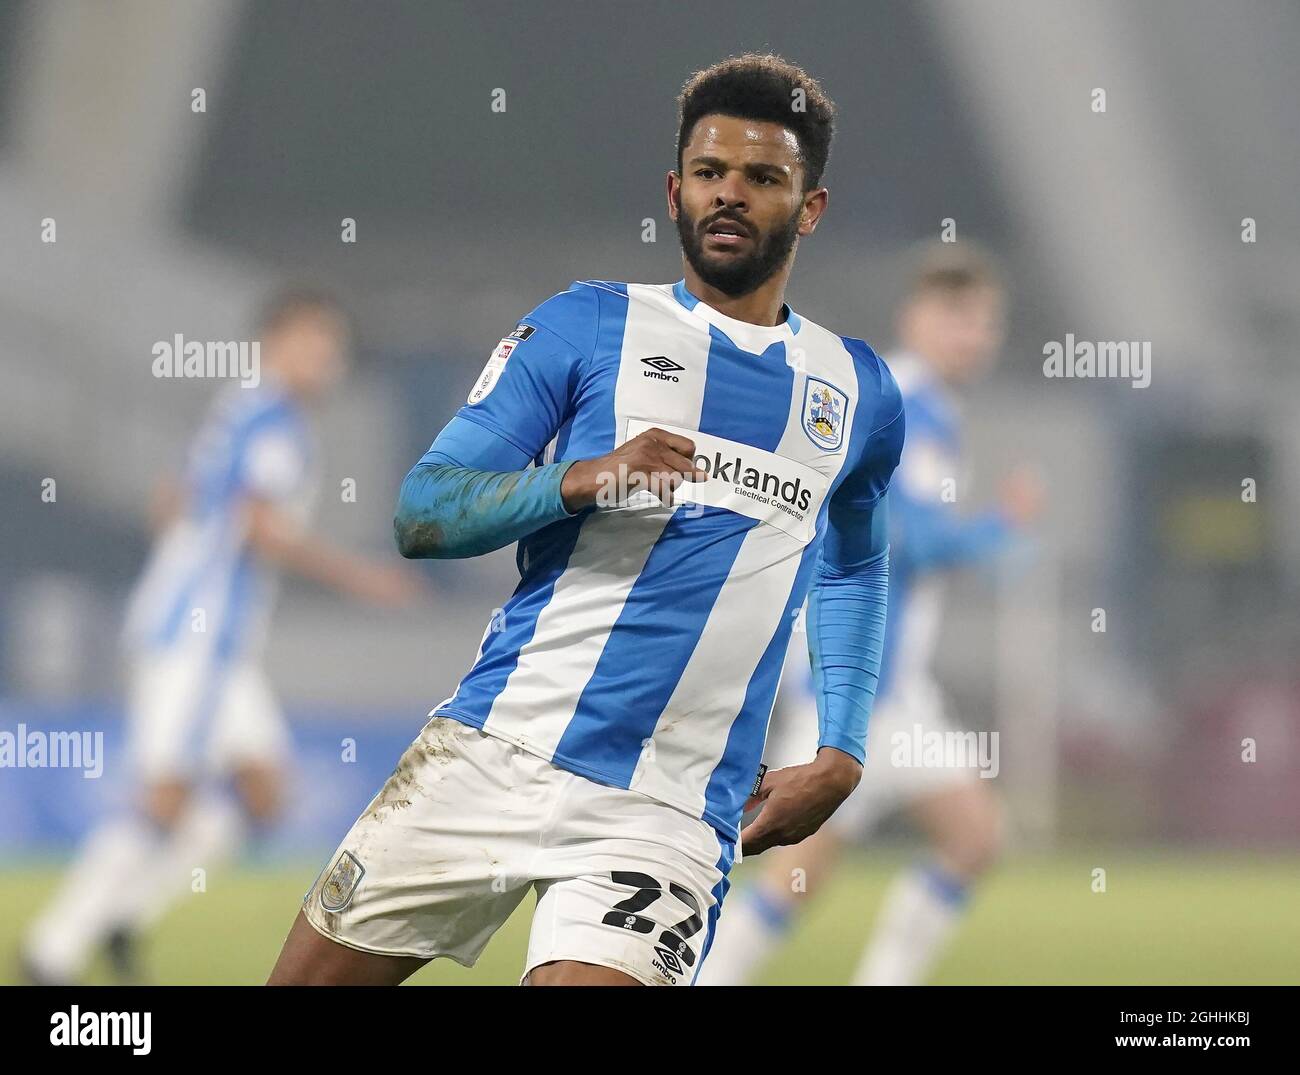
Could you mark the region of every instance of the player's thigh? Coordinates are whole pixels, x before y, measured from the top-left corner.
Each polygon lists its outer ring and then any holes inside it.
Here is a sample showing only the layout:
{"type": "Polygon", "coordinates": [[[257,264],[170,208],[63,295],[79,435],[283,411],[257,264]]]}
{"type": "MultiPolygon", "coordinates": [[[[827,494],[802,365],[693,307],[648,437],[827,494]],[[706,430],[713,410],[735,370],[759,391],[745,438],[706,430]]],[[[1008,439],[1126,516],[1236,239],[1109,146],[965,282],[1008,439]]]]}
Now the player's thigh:
{"type": "Polygon", "coordinates": [[[126,753],[134,775],[147,786],[190,783],[200,769],[196,744],[203,732],[203,723],[210,709],[214,670],[205,650],[194,642],[135,655],[129,662],[126,734],[126,753]]]}
{"type": "Polygon", "coordinates": [[[531,882],[529,870],[547,805],[556,795],[542,774],[533,780],[536,759],[523,760],[519,748],[448,718],[433,718],[404,754],[387,782],[362,813],[304,899],[303,912],[309,924],[329,940],[379,955],[431,958],[445,955],[469,967],[527,892],[531,882]]]}
{"type": "MultiPolygon", "coordinates": [[[[269,775],[282,772],[290,752],[291,742],[285,718],[262,669],[251,661],[236,663],[226,668],[222,677],[220,694],[215,700],[210,728],[205,747],[205,766],[211,772],[223,775],[245,772],[269,775]]],[[[271,787],[259,786],[256,792],[270,792],[271,787]]]]}
{"type": "MultiPolygon", "coordinates": [[[[539,896],[532,926],[524,976],[533,984],[550,984],[547,974],[532,977],[535,970],[551,965],[575,963],[617,972],[645,985],[690,985],[702,960],[712,902],[704,885],[685,877],[669,881],[671,870],[661,862],[628,861],[624,865],[640,869],[618,869],[538,884],[539,896]]],[[[580,968],[564,967],[554,973],[576,974],[580,968]]]]}
{"type": "Polygon", "coordinates": [[[913,799],[908,805],[908,816],[922,832],[948,868],[963,875],[976,875],[991,865],[1001,851],[1004,825],[1002,802],[985,782],[969,772],[964,779],[929,790],[913,799]]]}
{"type": "Polygon", "coordinates": [[[170,829],[179,821],[182,814],[189,803],[193,790],[191,782],[182,778],[171,777],[151,780],[146,783],[141,796],[142,810],[156,824],[166,829],[170,829]]]}
{"type": "Polygon", "coordinates": [[[859,786],[827,823],[846,839],[860,838],[888,815],[970,785],[976,774],[973,769],[951,763],[945,750],[933,750],[934,742],[942,743],[956,731],[941,691],[930,679],[921,676],[897,681],[887,695],[878,700],[871,716],[868,733],[866,765],[859,786]]]}
{"type": "Polygon", "coordinates": [[[398,985],[428,961],[418,957],[383,955],[354,949],[326,938],[310,925],[301,911],[297,916],[269,978],[267,985],[398,985]]]}
{"type": "Polygon", "coordinates": [[[1000,849],[1003,828],[1001,800],[966,749],[971,733],[958,729],[941,689],[929,678],[919,677],[900,685],[897,700],[897,714],[886,749],[891,759],[892,780],[887,780],[912,821],[926,837],[943,864],[958,874],[974,876],[991,864],[1000,849]]]}
{"type": "Polygon", "coordinates": [[[845,841],[839,830],[827,822],[817,831],[797,844],[781,846],[767,851],[763,856],[763,883],[769,895],[789,906],[821,893],[840,860],[845,841]]]}
{"type": "Polygon", "coordinates": [[[864,770],[857,787],[824,824],[821,831],[829,834],[839,846],[858,841],[886,816],[908,801],[916,787],[919,774],[915,770],[899,768],[891,748],[899,735],[908,733],[911,723],[911,714],[907,708],[890,699],[878,699],[870,718],[864,770]]]}
{"type": "Polygon", "coordinates": [[[538,866],[537,898],[524,974],[547,964],[571,961],[624,973],[645,985],[691,985],[710,942],[726,887],[735,847],[702,820],[629,790],[607,788],[572,774],[564,809],[554,820],[538,866]]]}
{"type": "MultiPolygon", "coordinates": [[[[899,764],[898,743],[911,741],[916,726],[948,728],[938,697],[927,687],[918,691],[899,689],[877,699],[870,718],[864,772],[856,789],[824,824],[821,831],[827,834],[826,845],[854,842],[888,814],[909,802],[914,795],[946,782],[949,777],[899,764]]],[[[764,758],[774,767],[806,764],[816,757],[819,734],[815,700],[805,692],[793,691],[777,709],[764,758]]],[[[809,844],[809,853],[818,848],[809,844]]]]}
{"type": "Polygon", "coordinates": [[[644,984],[627,973],[607,967],[570,960],[559,960],[534,967],[525,976],[521,984],[527,986],[640,986],[644,984]]]}
{"type": "Polygon", "coordinates": [[[232,775],[235,788],[240,800],[248,814],[259,821],[269,821],[278,816],[281,810],[283,798],[283,775],[279,766],[254,762],[246,762],[236,766],[232,775]]]}

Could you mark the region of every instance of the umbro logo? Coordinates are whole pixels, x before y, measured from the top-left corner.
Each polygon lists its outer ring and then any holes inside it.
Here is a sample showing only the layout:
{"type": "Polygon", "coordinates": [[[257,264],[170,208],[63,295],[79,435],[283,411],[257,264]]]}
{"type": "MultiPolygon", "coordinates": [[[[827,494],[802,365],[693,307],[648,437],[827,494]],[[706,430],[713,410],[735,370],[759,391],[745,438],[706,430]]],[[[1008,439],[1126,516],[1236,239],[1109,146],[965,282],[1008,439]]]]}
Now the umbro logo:
{"type": "Polygon", "coordinates": [[[655,953],[665,965],[665,966],[672,974],[680,974],[682,971],[682,965],[676,954],[661,945],[655,947],[655,953]]]}
{"type": "Polygon", "coordinates": [[[666,357],[661,355],[641,359],[642,363],[652,368],[642,372],[645,377],[678,383],[680,379],[675,373],[685,371],[685,367],[666,357]]]}
{"type": "Polygon", "coordinates": [[[684,971],[681,963],[674,953],[662,946],[656,946],[654,950],[655,956],[651,958],[651,966],[656,971],[670,984],[677,984],[678,976],[684,971]]]}

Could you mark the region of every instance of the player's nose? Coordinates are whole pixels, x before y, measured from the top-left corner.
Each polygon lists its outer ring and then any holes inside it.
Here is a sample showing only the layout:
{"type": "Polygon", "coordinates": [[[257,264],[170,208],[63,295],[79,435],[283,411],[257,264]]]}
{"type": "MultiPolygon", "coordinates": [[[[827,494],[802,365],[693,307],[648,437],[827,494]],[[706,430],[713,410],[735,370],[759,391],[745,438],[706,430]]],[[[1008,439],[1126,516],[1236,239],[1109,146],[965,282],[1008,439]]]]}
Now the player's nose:
{"type": "Polygon", "coordinates": [[[717,190],[714,203],[715,209],[730,209],[741,213],[747,208],[742,181],[736,179],[728,178],[721,187],[717,190]]]}

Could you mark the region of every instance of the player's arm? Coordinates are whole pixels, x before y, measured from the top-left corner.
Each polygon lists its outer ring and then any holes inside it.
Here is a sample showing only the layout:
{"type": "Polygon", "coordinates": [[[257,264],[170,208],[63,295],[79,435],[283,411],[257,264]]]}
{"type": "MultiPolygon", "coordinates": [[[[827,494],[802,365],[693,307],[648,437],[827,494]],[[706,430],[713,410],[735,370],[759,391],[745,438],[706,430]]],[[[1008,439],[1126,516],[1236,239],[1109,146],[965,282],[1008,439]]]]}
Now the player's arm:
{"type": "Polygon", "coordinates": [[[945,449],[932,438],[921,434],[910,440],[890,492],[890,507],[896,529],[906,544],[909,562],[921,570],[954,568],[986,560],[1005,550],[1019,528],[1030,522],[1040,509],[1041,489],[1037,475],[1023,468],[1012,472],[1002,484],[1000,502],[996,507],[969,515],[958,514],[954,505],[941,499],[941,486],[952,470],[945,449]]]}
{"type": "Polygon", "coordinates": [[[506,546],[535,531],[594,506],[604,477],[626,466],[624,473],[703,477],[690,460],[693,444],[661,430],[648,430],[611,453],[594,459],[536,465],[546,446],[575,411],[585,387],[584,377],[594,348],[599,315],[599,294],[595,288],[576,285],[535,309],[497,348],[469,398],[402,482],[394,519],[396,547],[407,558],[462,558],[480,555],[506,546]]]}
{"type": "MultiPolygon", "coordinates": [[[[888,592],[888,554],[885,493],[898,462],[904,435],[904,419],[900,399],[894,417],[872,432],[864,459],[830,501],[826,536],[810,590],[806,625],[818,711],[819,749],[812,763],[770,772],[748,806],[764,803],[763,813],[742,832],[742,847],[747,856],[774,846],[797,843],[816,831],[854,789],[861,777],[869,719],[883,656],[888,592]]],[[[885,399],[892,404],[898,395],[891,377],[885,399]]]]}
{"type": "Polygon", "coordinates": [[[945,504],[936,499],[918,497],[900,486],[891,493],[892,507],[898,518],[899,533],[905,535],[910,559],[920,569],[935,569],[955,567],[983,560],[999,552],[1009,541],[1013,528],[1012,520],[1001,509],[992,509],[969,516],[957,516],[951,504],[945,504]]]}
{"type": "Polygon", "coordinates": [[[819,724],[818,760],[831,767],[830,772],[859,773],[864,760],[867,728],[877,686],[884,647],[889,577],[889,549],[886,538],[887,503],[883,497],[868,507],[831,505],[826,547],[814,570],[806,620],[808,641],[819,724]]]}
{"type": "Polygon", "coordinates": [[[456,416],[403,481],[393,522],[398,551],[406,558],[462,558],[480,555],[507,545],[540,528],[569,516],[560,492],[561,480],[572,461],[530,468],[528,456],[498,434],[456,416]]]}
{"type": "Polygon", "coordinates": [[[460,558],[476,556],[502,548],[551,523],[571,517],[594,505],[608,478],[624,474],[673,486],[689,477],[698,480],[707,476],[692,463],[693,442],[660,429],[647,430],[606,456],[528,468],[529,458],[509,441],[460,416],[452,420],[402,484],[394,525],[398,550],[407,558],[460,558]]]}
{"type": "Polygon", "coordinates": [[[829,504],[827,533],[809,592],[807,632],[818,711],[819,733],[819,762],[824,756],[842,768],[845,758],[860,767],[864,761],[868,721],[874,700],[884,647],[889,573],[887,510],[893,497],[885,497],[898,466],[905,434],[905,415],[891,377],[885,398],[894,416],[873,431],[862,461],[829,504]]]}
{"type": "Polygon", "coordinates": [[[182,482],[174,474],[168,474],[158,480],[151,492],[148,514],[150,527],[155,534],[160,533],[165,530],[183,514],[185,501],[182,482]]]}
{"type": "Polygon", "coordinates": [[[287,507],[298,494],[306,477],[307,465],[301,440],[284,427],[269,426],[249,438],[236,462],[248,545],[259,558],[278,567],[355,598],[389,606],[407,603],[420,593],[424,584],[406,565],[381,563],[339,548],[314,533],[287,507]]]}
{"type": "Polygon", "coordinates": [[[339,548],[315,535],[271,500],[261,497],[249,497],[245,502],[249,544],[260,558],[278,567],[357,599],[383,605],[399,605],[408,602],[423,589],[422,581],[397,565],[384,564],[339,548]]]}

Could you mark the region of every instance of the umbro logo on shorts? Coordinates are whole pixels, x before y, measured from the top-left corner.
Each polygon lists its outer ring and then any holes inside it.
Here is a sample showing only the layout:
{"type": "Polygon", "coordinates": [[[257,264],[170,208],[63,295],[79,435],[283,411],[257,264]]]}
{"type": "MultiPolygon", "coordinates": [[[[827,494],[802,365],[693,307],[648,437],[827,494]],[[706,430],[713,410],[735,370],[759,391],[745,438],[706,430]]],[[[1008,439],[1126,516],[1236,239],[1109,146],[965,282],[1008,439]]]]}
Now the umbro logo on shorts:
{"type": "Polygon", "coordinates": [[[653,356],[640,359],[641,362],[652,368],[643,372],[644,377],[674,382],[679,382],[680,378],[673,374],[685,371],[684,366],[664,356],[653,356]]]}
{"type": "Polygon", "coordinates": [[[655,952],[671,975],[676,975],[682,973],[683,969],[681,962],[675,953],[665,947],[661,946],[655,946],[655,952]]]}

